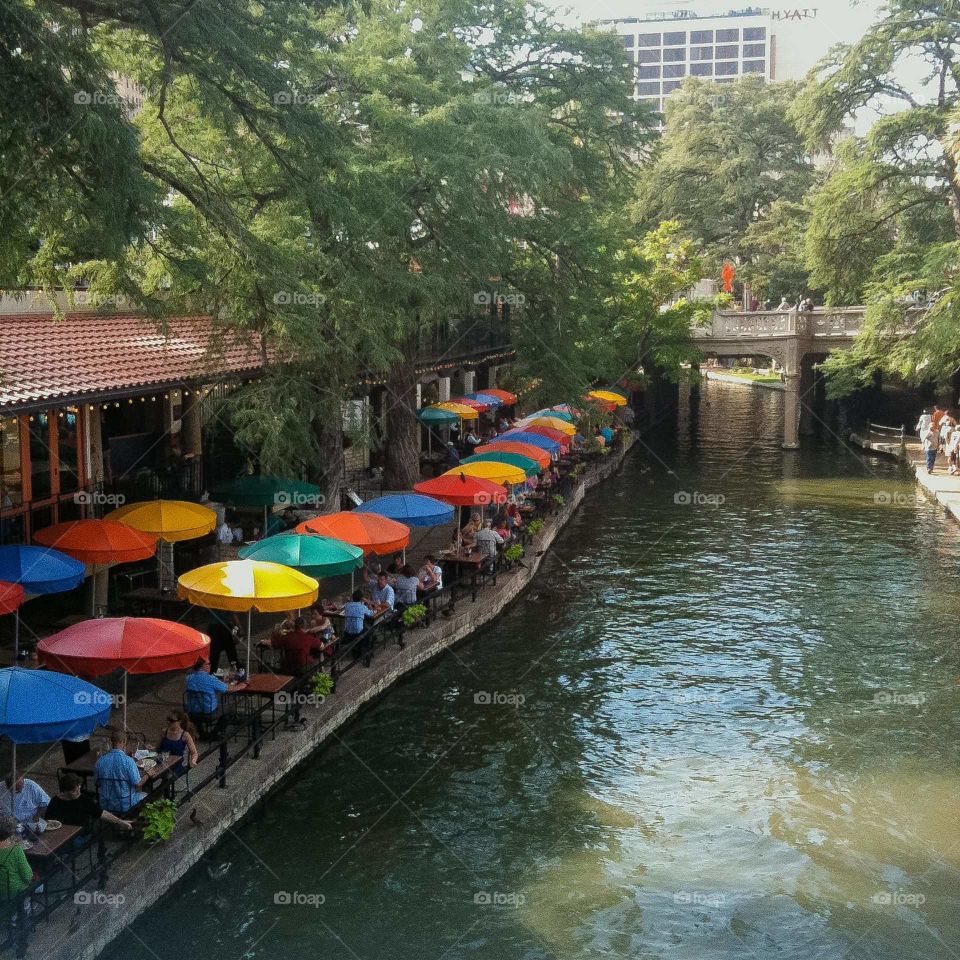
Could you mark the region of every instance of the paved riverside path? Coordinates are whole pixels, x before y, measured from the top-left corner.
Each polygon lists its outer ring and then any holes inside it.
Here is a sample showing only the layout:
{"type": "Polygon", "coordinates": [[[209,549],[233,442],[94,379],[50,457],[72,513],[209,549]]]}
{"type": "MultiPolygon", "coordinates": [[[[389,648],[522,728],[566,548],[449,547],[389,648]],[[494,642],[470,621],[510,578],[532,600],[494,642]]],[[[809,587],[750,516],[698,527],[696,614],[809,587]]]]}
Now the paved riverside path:
{"type": "Polygon", "coordinates": [[[53,960],[92,960],[143,911],[165,893],[225,835],[290,772],[324,743],[342,741],[336,731],[394,684],[496,618],[530,584],[551,544],[581,503],[587,491],[616,472],[635,441],[627,431],[623,450],[590,466],[557,513],[544,518],[545,525],[528,548],[524,566],[499,574],[497,584],[482,587],[476,601],[461,597],[451,617],[439,617],[429,628],[407,631],[405,649],[392,645],[376,654],[371,669],[351,668],[339,679],[335,693],[320,705],[303,707],[304,728],[280,733],[264,742],[260,758],[244,757],[227,771],[227,788],[211,786],[180,807],[176,831],[169,842],[151,847],[139,840],[111,866],[109,879],[94,901],[74,907],[66,903],[32,933],[27,956],[53,960]]]}
{"type": "Polygon", "coordinates": [[[947,461],[942,452],[938,455],[934,474],[927,474],[925,456],[919,439],[914,436],[908,436],[903,444],[890,442],[874,435],[868,436],[854,433],[850,436],[852,441],[864,449],[893,457],[899,460],[914,471],[916,480],[954,519],[960,521],[960,474],[950,476],[947,471],[947,461]]]}

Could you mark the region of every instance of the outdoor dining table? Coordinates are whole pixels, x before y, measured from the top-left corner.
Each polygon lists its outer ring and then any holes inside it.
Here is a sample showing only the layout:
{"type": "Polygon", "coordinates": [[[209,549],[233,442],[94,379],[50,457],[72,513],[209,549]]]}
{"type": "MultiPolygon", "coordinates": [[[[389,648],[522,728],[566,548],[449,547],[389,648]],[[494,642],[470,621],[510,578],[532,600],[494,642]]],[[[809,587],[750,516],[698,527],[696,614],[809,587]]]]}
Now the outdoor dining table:
{"type": "MultiPolygon", "coordinates": [[[[175,777],[171,775],[173,770],[183,758],[176,754],[172,754],[167,760],[158,762],[152,769],[142,772],[144,778],[141,783],[141,790],[149,795],[159,790],[168,780],[171,784],[175,777]]],[[[102,754],[96,750],[91,750],[61,769],[75,774],[82,779],[84,792],[87,788],[87,780],[95,774],[95,767],[102,754]]]]}
{"type": "Polygon", "coordinates": [[[483,572],[485,564],[490,558],[476,551],[459,550],[461,551],[449,550],[440,552],[439,556],[440,560],[456,566],[456,580],[461,579],[465,571],[469,573],[472,599],[476,600],[478,589],[478,581],[483,572]]]}
{"type": "Polygon", "coordinates": [[[271,724],[275,721],[278,695],[287,691],[294,683],[296,679],[293,675],[274,673],[252,673],[244,681],[229,684],[226,696],[245,697],[257,696],[269,700],[271,711],[271,724]]]}
{"type": "Polygon", "coordinates": [[[39,872],[44,873],[61,862],[60,854],[71,851],[71,841],[83,833],[83,827],[65,824],[55,830],[46,830],[32,841],[32,846],[24,851],[29,861],[34,862],[39,872]]]}

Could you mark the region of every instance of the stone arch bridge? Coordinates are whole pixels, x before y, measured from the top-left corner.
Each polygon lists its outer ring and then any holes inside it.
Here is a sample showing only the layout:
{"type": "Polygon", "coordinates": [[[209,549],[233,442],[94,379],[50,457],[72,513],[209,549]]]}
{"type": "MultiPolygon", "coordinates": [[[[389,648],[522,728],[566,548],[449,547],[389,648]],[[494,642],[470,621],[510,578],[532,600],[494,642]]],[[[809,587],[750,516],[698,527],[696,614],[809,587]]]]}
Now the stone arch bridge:
{"type": "Polygon", "coordinates": [[[818,308],[808,312],[791,311],[787,312],[762,311],[750,312],[716,311],[710,325],[693,330],[694,341],[707,357],[732,357],[765,356],[774,360],[783,368],[785,379],[783,447],[797,450],[802,412],[809,416],[816,382],[814,367],[836,349],[849,348],[862,328],[865,308],[861,306],[844,308],[818,308]]]}

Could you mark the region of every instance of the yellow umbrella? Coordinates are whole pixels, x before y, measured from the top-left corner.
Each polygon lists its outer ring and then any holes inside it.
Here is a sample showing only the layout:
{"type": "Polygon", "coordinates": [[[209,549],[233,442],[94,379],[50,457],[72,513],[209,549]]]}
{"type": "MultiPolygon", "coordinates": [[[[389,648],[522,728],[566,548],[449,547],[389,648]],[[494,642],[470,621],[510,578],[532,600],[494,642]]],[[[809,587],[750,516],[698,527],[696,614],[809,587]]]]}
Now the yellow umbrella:
{"type": "Polygon", "coordinates": [[[545,416],[543,417],[538,417],[530,421],[527,425],[534,426],[542,426],[551,428],[561,432],[568,436],[572,436],[576,434],[576,427],[568,422],[555,418],[545,416]]]}
{"type": "Polygon", "coordinates": [[[441,409],[455,414],[463,420],[468,420],[479,419],[479,412],[475,409],[464,404],[460,404],[455,402],[445,402],[432,405],[432,409],[441,409]]]}
{"type": "Polygon", "coordinates": [[[526,473],[521,469],[511,464],[493,461],[480,461],[472,463],[463,463],[443,475],[465,475],[485,479],[497,484],[522,484],[526,482],[526,473]]]}
{"type": "Polygon", "coordinates": [[[208,534],[216,528],[216,512],[204,506],[186,501],[156,500],[124,505],[110,512],[104,519],[120,522],[169,543],[191,540],[208,534]]]}
{"type": "Polygon", "coordinates": [[[619,393],[603,390],[589,391],[588,395],[603,401],[614,404],[619,407],[627,405],[628,400],[619,393]]]}
{"type": "Polygon", "coordinates": [[[282,564],[251,560],[235,560],[205,565],[182,575],[178,580],[179,597],[204,608],[247,613],[247,674],[250,669],[250,640],[252,611],[269,612],[285,611],[310,606],[317,600],[319,589],[318,581],[282,564]]]}

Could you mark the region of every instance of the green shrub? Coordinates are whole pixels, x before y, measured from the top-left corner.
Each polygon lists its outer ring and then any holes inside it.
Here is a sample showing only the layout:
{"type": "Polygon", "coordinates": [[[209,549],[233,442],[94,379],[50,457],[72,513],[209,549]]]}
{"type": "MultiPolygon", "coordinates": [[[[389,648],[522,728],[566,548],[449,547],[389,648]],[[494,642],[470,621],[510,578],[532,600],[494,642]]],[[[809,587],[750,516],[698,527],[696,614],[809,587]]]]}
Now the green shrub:
{"type": "Polygon", "coordinates": [[[537,519],[530,522],[527,527],[528,531],[531,536],[536,536],[545,525],[543,520],[537,519]]]}
{"type": "Polygon", "coordinates": [[[414,626],[425,618],[428,612],[426,605],[417,603],[409,606],[402,612],[402,621],[404,626],[408,628],[414,626]]]}
{"type": "Polygon", "coordinates": [[[146,840],[155,839],[165,841],[169,840],[174,831],[176,823],[176,804],[167,798],[148,803],[143,810],[142,817],[147,825],[143,835],[146,840]]]}
{"type": "Polygon", "coordinates": [[[519,544],[515,544],[504,551],[503,558],[509,563],[516,563],[524,557],[525,553],[523,546],[519,544]]]}
{"type": "Polygon", "coordinates": [[[562,507],[565,503],[565,496],[558,494],[553,495],[553,501],[558,507],[562,507]]]}
{"type": "Polygon", "coordinates": [[[335,684],[333,678],[329,675],[323,672],[319,672],[313,676],[312,694],[317,697],[324,698],[334,691],[335,684]]]}

